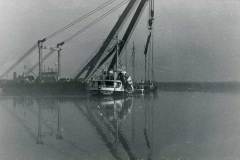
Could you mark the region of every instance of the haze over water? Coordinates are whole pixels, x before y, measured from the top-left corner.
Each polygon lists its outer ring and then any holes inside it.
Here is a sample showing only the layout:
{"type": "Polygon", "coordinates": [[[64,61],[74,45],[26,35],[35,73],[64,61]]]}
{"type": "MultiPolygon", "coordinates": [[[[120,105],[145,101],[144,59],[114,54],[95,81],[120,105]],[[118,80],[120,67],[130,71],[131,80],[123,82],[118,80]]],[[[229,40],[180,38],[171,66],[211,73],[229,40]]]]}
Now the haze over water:
{"type": "Polygon", "coordinates": [[[100,159],[104,160],[113,159],[148,159],[159,160],[200,159],[217,160],[221,159],[225,160],[240,159],[239,149],[240,147],[240,112],[239,105],[240,93],[234,93],[182,92],[159,92],[154,95],[137,96],[113,99],[114,98],[98,98],[83,96],[52,96],[48,97],[0,96],[0,160],[10,160],[14,159],[23,160],[29,159],[40,160],[69,160],[84,159],[91,160],[100,159]]]}
{"type": "MultiPolygon", "coordinates": [[[[178,92],[172,91],[166,92],[160,91],[156,94],[149,95],[117,98],[103,98],[89,97],[88,95],[70,96],[5,96],[0,94],[0,160],[119,160],[233,160],[240,160],[240,92],[218,92],[217,86],[215,92],[208,90],[189,92],[184,91],[178,92]]],[[[240,66],[240,18],[240,0],[155,0],[154,43],[154,59],[155,81],[163,82],[240,82],[239,70],[240,66]]],[[[21,0],[2,1],[0,3],[0,48],[0,73],[2,73],[17,60],[40,39],[45,37],[105,2],[107,0],[21,0]]],[[[126,4],[102,21],[91,27],[72,41],[64,45],[63,49],[61,77],[73,77],[79,70],[100,47],[124,9],[126,4]]],[[[132,75],[131,61],[132,45],[134,41],[136,49],[136,80],[144,80],[144,48],[148,34],[148,9],[145,9],[132,35],[121,59],[125,64],[127,70],[132,75]]],[[[53,47],[75,33],[115,5],[111,6],[72,28],[65,33],[58,36],[45,43],[46,47],[53,47]]],[[[36,50],[15,69],[19,76],[26,69],[38,62],[38,50],[36,50]]],[[[44,67],[56,68],[56,56],[53,56],[44,63],[44,67]]],[[[119,32],[120,39],[125,30],[119,32]]],[[[9,74],[7,78],[11,78],[13,74],[9,74]]],[[[126,29],[128,22],[122,28],[126,29]]]]}
{"type": "MultiPolygon", "coordinates": [[[[238,68],[240,67],[240,56],[239,52],[240,48],[240,9],[240,0],[155,0],[154,42],[155,60],[154,58],[156,81],[240,81],[240,76],[238,68]]],[[[26,0],[20,0],[2,1],[0,3],[0,37],[1,43],[0,62],[1,66],[0,71],[0,75],[2,73],[25,53],[30,48],[39,40],[47,36],[81,16],[89,12],[107,0],[26,0]]],[[[100,47],[119,17],[125,6],[121,8],[84,32],[70,42],[64,45],[62,59],[62,76],[73,77],[79,70],[100,47]]],[[[131,63],[132,42],[134,41],[136,49],[136,76],[139,80],[144,79],[144,51],[144,46],[146,42],[148,34],[147,26],[148,16],[148,8],[146,7],[130,39],[123,57],[123,63],[125,60],[125,53],[128,54],[129,62],[131,63]]],[[[68,31],[48,41],[44,45],[50,47],[54,47],[57,43],[61,42],[85,26],[107,10],[104,10],[93,16],[85,22],[75,26],[68,31]]],[[[21,74],[24,70],[24,65],[29,68],[38,62],[38,52],[36,49],[32,54],[13,70],[21,74]]],[[[56,63],[56,56],[51,56],[45,63],[46,68],[54,68],[56,63]]],[[[120,33],[120,39],[128,24],[127,22],[120,33]]],[[[7,78],[12,78],[11,72],[7,78]]],[[[122,0],[117,0],[118,4],[122,0]]],[[[47,54],[48,50],[43,53],[47,54]]],[[[128,67],[132,67],[129,63],[128,67]]],[[[36,75],[38,70],[35,70],[36,75]]],[[[128,21],[131,19],[130,15],[128,21]]]]}

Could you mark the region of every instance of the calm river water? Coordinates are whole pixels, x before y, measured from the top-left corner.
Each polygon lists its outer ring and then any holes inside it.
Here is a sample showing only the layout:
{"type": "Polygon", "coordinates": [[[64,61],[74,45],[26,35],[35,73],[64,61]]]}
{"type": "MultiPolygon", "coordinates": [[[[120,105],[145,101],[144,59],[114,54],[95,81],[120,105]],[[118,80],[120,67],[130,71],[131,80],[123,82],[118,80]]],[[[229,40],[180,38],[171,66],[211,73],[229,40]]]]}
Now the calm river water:
{"type": "Polygon", "coordinates": [[[25,96],[0,96],[0,160],[110,160],[114,159],[121,160],[133,159],[146,160],[217,160],[221,159],[226,160],[236,160],[240,159],[240,93],[174,92],[159,92],[154,95],[139,96],[120,98],[97,98],[85,96],[43,96],[37,97],[25,96]]]}

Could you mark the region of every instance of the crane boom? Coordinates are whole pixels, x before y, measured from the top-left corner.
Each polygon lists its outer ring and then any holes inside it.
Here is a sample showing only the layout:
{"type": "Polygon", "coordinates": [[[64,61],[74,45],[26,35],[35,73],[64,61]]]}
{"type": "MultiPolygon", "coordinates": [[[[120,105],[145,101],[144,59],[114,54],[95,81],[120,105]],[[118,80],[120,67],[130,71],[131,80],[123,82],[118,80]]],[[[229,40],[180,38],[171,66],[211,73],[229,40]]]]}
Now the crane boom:
{"type": "MultiPolygon", "coordinates": [[[[134,28],[136,25],[145,6],[147,1],[149,0],[141,0],[141,1],[131,21],[126,31],[120,44],[120,46],[119,57],[120,57],[122,52],[121,52],[123,49],[125,45],[129,39],[131,35],[132,31],[133,33],[134,28]]],[[[116,56],[118,55],[115,55],[112,60],[111,64],[109,66],[108,70],[113,69],[113,67],[116,63],[116,56]]]]}
{"type": "MultiPolygon", "coordinates": [[[[86,30],[94,24],[95,24],[101,20],[114,11],[119,7],[126,3],[126,0],[120,3],[116,6],[111,9],[102,15],[97,18],[93,21],[81,29],[79,30],[70,37],[69,37],[60,43],[59,44],[65,43],[69,43],[69,41],[70,41],[78,35],[86,30]]],[[[27,74],[32,73],[34,69],[38,67],[39,65],[40,64],[36,63],[25,73],[27,74]]],[[[46,61],[51,55],[52,54],[54,53],[54,50],[51,50],[50,52],[43,57],[42,62],[46,61]]],[[[51,38],[52,36],[48,37],[44,39],[47,40],[47,38],[51,38]]],[[[46,47],[45,48],[46,50],[46,47]]]]}
{"type": "MultiPolygon", "coordinates": [[[[121,55],[121,51],[122,51],[125,45],[129,39],[131,35],[132,31],[133,33],[134,28],[136,25],[143,10],[148,0],[141,0],[141,1],[138,6],[133,16],[123,37],[120,44],[119,45],[119,56],[121,55]]],[[[92,73],[91,75],[96,72],[96,70],[102,66],[113,54],[114,53],[114,49],[112,49],[102,60],[99,64],[98,66],[93,69],[88,71],[85,77],[85,79],[89,78],[90,74],[91,73],[92,73]]],[[[115,55],[112,59],[112,61],[110,65],[109,66],[108,70],[113,69],[113,68],[116,63],[116,56],[118,55],[115,55]]],[[[95,62],[94,67],[96,64],[95,62]]],[[[116,48],[115,46],[114,48],[116,48]]]]}
{"type": "Polygon", "coordinates": [[[151,32],[150,32],[147,39],[144,51],[144,55],[147,55],[150,42],[151,34],[151,32]]]}
{"type": "Polygon", "coordinates": [[[123,23],[127,17],[137,0],[130,0],[129,4],[127,6],[121,15],[111,31],[105,40],[97,53],[83,68],[75,77],[75,79],[78,79],[83,73],[87,71],[85,78],[92,72],[96,64],[100,59],[106,50],[109,45],[112,41],[118,30],[122,27],[123,23]]]}

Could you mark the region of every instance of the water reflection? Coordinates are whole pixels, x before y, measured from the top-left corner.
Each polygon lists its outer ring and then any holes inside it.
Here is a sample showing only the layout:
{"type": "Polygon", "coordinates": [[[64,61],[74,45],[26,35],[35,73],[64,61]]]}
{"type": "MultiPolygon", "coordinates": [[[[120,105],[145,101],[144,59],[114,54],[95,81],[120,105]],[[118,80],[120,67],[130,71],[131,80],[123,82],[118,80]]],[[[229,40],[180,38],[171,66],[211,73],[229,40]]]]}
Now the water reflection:
{"type": "Polygon", "coordinates": [[[136,97],[111,98],[77,97],[64,96],[54,97],[33,97],[29,96],[15,97],[0,97],[0,152],[1,150],[0,159],[29,159],[40,160],[45,159],[60,160],[71,159],[69,160],[86,159],[94,160],[97,159],[132,159],[154,160],[177,159],[239,159],[240,138],[239,140],[240,131],[239,122],[240,124],[239,94],[205,93],[191,93],[161,92],[157,95],[147,95],[136,97]]]}
{"type": "Polygon", "coordinates": [[[132,98],[126,98],[122,99],[102,99],[99,101],[95,101],[95,105],[93,105],[88,100],[87,103],[84,107],[81,107],[79,103],[75,102],[76,105],[82,113],[88,120],[91,124],[91,125],[95,127],[97,132],[114,158],[117,159],[124,159],[127,157],[126,156],[131,159],[136,159],[136,158],[130,147],[128,143],[128,141],[124,136],[121,131],[121,125],[129,114],[131,113],[132,103],[133,102],[132,98]],[[123,154],[126,153],[126,155],[123,154]]]}
{"type": "Polygon", "coordinates": [[[154,117],[154,107],[152,101],[150,97],[144,97],[147,98],[143,101],[145,102],[144,109],[145,110],[144,119],[144,136],[147,148],[148,153],[147,154],[147,159],[151,160],[153,155],[153,145],[154,147],[153,142],[154,142],[153,139],[153,131],[154,133],[153,129],[154,117]]]}
{"type": "MultiPolygon", "coordinates": [[[[71,131],[65,130],[72,125],[70,130],[75,130],[75,127],[79,127],[77,121],[72,124],[67,124],[63,122],[74,117],[66,117],[65,113],[63,113],[74,109],[71,107],[74,107],[78,113],[78,116],[86,120],[85,125],[90,125],[95,131],[98,137],[99,137],[114,159],[138,159],[138,156],[133,144],[136,142],[136,128],[135,124],[136,122],[134,112],[135,112],[134,103],[134,97],[127,97],[115,99],[116,98],[101,98],[103,99],[95,98],[63,97],[13,97],[13,108],[10,112],[14,113],[14,115],[21,123],[35,141],[37,145],[49,145],[49,141],[53,147],[56,144],[52,143],[54,137],[57,141],[61,141],[77,148],[82,148],[80,143],[76,142],[73,136],[67,137],[71,131]],[[126,124],[130,125],[128,130],[125,129],[126,124]]],[[[151,145],[152,141],[151,137],[152,131],[150,122],[151,118],[150,112],[151,108],[147,103],[144,108],[146,109],[144,134],[149,151],[148,159],[151,159],[152,151],[151,145]]],[[[84,125],[80,129],[85,130],[84,125]]]]}

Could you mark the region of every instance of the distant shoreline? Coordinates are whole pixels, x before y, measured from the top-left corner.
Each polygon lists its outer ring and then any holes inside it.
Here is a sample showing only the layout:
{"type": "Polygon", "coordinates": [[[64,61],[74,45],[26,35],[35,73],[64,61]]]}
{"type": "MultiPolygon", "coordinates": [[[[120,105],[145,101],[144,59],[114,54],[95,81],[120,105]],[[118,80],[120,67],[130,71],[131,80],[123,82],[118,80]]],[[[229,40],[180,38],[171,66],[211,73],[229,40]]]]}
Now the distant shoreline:
{"type": "Polygon", "coordinates": [[[230,82],[156,82],[156,84],[159,90],[165,90],[182,91],[211,91],[215,92],[224,91],[240,91],[240,82],[232,82],[228,81],[230,82]]]}
{"type": "MultiPolygon", "coordinates": [[[[70,81],[72,82],[68,82],[60,83],[62,82],[52,83],[44,83],[42,84],[36,83],[31,84],[31,83],[28,84],[9,82],[1,85],[0,89],[1,87],[2,92],[7,93],[22,94],[26,93],[27,94],[36,94],[40,93],[45,94],[49,93],[50,94],[74,94],[72,95],[80,94],[84,94],[87,92],[86,88],[86,84],[80,81],[70,81]]],[[[240,82],[236,82],[231,81],[227,82],[223,82],[155,82],[156,85],[159,91],[185,92],[240,92],[240,82]]]]}

